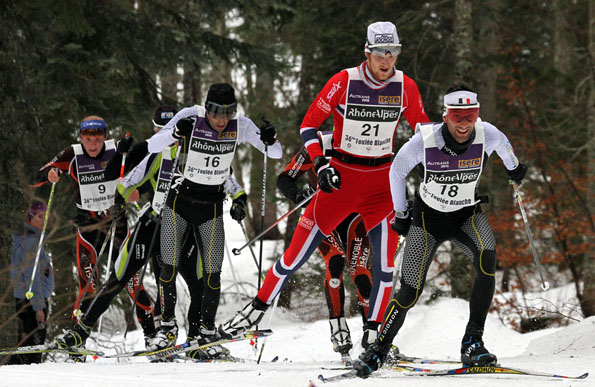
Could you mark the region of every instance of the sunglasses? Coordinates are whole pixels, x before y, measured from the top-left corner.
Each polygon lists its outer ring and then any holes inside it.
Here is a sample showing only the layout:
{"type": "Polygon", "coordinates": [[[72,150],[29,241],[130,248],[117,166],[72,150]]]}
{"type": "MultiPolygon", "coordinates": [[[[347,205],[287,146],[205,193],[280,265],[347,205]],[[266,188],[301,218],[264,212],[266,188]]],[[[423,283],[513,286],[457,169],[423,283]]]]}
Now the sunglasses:
{"type": "Polygon", "coordinates": [[[401,53],[401,46],[378,46],[380,47],[375,47],[369,48],[372,54],[383,58],[388,54],[389,54],[394,57],[401,53]]]}
{"type": "Polygon", "coordinates": [[[475,122],[479,116],[479,108],[468,108],[464,109],[450,108],[447,111],[447,117],[451,120],[457,122],[461,122],[465,119],[470,122],[475,122]]]}
{"type": "Polygon", "coordinates": [[[213,115],[217,117],[223,117],[227,119],[231,119],[235,115],[237,111],[237,103],[233,103],[228,105],[220,105],[213,102],[207,102],[205,107],[208,112],[213,115]]]}
{"type": "Polygon", "coordinates": [[[82,130],[80,133],[80,136],[83,137],[101,136],[105,136],[106,135],[106,131],[101,129],[90,129],[86,130],[82,130]]]}

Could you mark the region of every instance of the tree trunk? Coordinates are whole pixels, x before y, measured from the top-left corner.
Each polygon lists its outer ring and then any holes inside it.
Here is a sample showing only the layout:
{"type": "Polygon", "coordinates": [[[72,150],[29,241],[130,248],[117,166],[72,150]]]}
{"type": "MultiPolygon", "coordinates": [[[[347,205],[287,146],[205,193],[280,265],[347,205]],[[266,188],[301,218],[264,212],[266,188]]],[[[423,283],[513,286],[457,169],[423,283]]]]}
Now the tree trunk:
{"type": "MultiPolygon", "coordinates": [[[[595,78],[595,66],[591,60],[592,71],[589,84],[589,99],[587,115],[588,138],[589,140],[587,152],[588,156],[588,174],[589,182],[588,197],[591,198],[588,202],[589,209],[591,214],[595,213],[595,173],[595,128],[593,123],[595,123],[595,78]]],[[[583,298],[581,302],[581,308],[585,317],[589,317],[595,315],[595,259],[592,254],[586,254],[583,272],[584,287],[583,292],[583,298]]],[[[589,34],[588,49],[591,59],[595,58],[595,3],[589,2],[588,10],[589,14],[589,34]]],[[[594,235],[593,234],[585,236],[592,245],[595,244],[594,235]]]]}

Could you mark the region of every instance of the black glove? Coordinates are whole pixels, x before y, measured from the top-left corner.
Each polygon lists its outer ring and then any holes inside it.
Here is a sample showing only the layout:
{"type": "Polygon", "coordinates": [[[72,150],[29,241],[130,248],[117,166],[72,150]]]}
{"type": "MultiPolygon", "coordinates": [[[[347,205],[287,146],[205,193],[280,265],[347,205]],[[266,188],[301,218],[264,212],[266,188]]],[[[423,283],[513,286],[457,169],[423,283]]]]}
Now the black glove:
{"type": "Polygon", "coordinates": [[[116,216],[126,208],[126,202],[123,196],[117,191],[115,193],[114,201],[114,205],[110,208],[109,213],[116,216]]]}
{"type": "Polygon", "coordinates": [[[512,171],[506,170],[509,180],[513,182],[518,186],[522,186],[522,180],[524,177],[526,173],[528,168],[526,164],[519,163],[519,165],[513,170],[512,171]]]}
{"type": "Polygon", "coordinates": [[[408,210],[406,215],[404,218],[400,218],[396,216],[395,215],[394,221],[391,226],[393,230],[399,234],[399,236],[403,236],[403,237],[407,236],[409,230],[412,222],[411,214],[412,210],[408,210]]]}
{"type": "Polygon", "coordinates": [[[341,181],[340,173],[333,167],[329,163],[327,159],[323,156],[317,156],[314,161],[314,165],[316,169],[318,178],[318,183],[319,187],[323,192],[328,193],[332,193],[333,189],[336,190],[340,189],[341,181]]]}
{"type": "Polygon", "coordinates": [[[264,125],[260,127],[260,138],[263,143],[268,146],[274,145],[276,141],[276,131],[272,124],[268,121],[263,119],[263,120],[265,124],[264,125]]]}
{"type": "Polygon", "coordinates": [[[195,121],[192,117],[181,118],[176,124],[173,134],[173,137],[179,140],[183,137],[188,137],[191,133],[194,127],[195,121]]]}
{"type": "Polygon", "coordinates": [[[117,147],[116,149],[117,153],[121,154],[128,153],[133,142],[133,138],[131,137],[127,137],[120,139],[117,143],[117,147]]]}
{"type": "Polygon", "coordinates": [[[246,209],[247,197],[246,193],[242,193],[232,201],[232,205],[230,210],[230,214],[232,218],[238,222],[241,222],[245,218],[246,214],[246,209]]]}
{"type": "MultiPolygon", "coordinates": [[[[298,190],[296,193],[294,202],[297,204],[310,197],[311,197],[315,190],[310,187],[306,188],[308,189],[302,190],[298,190]]],[[[308,202],[304,203],[304,206],[306,206],[310,203],[310,199],[308,202]]]]}

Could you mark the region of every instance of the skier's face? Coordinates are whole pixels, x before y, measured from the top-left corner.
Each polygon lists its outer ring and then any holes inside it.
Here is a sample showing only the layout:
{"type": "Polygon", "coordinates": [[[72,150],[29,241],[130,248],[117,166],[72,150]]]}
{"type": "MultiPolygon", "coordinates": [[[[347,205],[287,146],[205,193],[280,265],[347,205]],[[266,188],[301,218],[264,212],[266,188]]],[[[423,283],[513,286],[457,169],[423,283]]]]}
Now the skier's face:
{"type": "Polygon", "coordinates": [[[479,108],[472,108],[468,109],[448,109],[447,114],[442,117],[447,126],[450,134],[457,142],[462,143],[466,142],[470,137],[474,129],[474,126],[478,118],[479,112],[479,108]]]}
{"type": "Polygon", "coordinates": [[[88,155],[92,157],[98,156],[102,149],[105,141],[107,137],[104,131],[101,133],[94,131],[82,131],[80,137],[80,141],[88,155]]]}
{"type": "Polygon", "coordinates": [[[394,73],[394,67],[398,56],[393,56],[388,53],[383,57],[373,54],[365,53],[367,60],[368,67],[376,80],[380,81],[384,81],[390,78],[394,73]]]}
{"type": "Polygon", "coordinates": [[[33,215],[33,216],[29,222],[32,226],[36,228],[42,230],[46,212],[47,211],[40,211],[33,215]]]}
{"type": "Polygon", "coordinates": [[[220,133],[225,130],[230,120],[225,116],[219,115],[215,115],[208,112],[207,112],[206,116],[211,128],[220,133]]]}

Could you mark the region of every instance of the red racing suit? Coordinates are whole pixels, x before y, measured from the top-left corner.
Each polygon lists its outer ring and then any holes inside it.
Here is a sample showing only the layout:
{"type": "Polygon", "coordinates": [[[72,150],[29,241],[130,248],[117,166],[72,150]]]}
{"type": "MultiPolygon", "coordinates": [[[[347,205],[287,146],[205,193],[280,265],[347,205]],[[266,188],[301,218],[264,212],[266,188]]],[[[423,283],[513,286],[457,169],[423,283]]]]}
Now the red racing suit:
{"type": "Polygon", "coordinates": [[[402,113],[412,127],[421,122],[428,122],[417,86],[413,80],[396,69],[392,77],[382,82],[374,79],[364,61],[360,66],[340,71],[329,80],[310,107],[301,125],[300,135],[312,160],[323,154],[316,131],[332,112],[335,126],[330,163],[341,175],[341,188],[330,193],[321,192],[314,197],[302,216],[287,250],[268,272],[263,285],[257,296],[260,301],[270,304],[287,282],[291,275],[300,268],[324,238],[328,235],[350,214],[357,213],[362,217],[369,237],[373,259],[373,287],[371,293],[368,321],[381,322],[392,291],[393,260],[399,237],[390,227],[390,222],[393,218],[392,200],[389,181],[389,172],[393,155],[394,135],[402,113]]]}
{"type": "MultiPolygon", "coordinates": [[[[329,235],[319,244],[318,249],[325,261],[326,271],[324,286],[329,314],[329,319],[336,318],[344,316],[344,300],[345,294],[343,280],[343,275],[346,259],[349,266],[349,272],[357,292],[359,309],[365,323],[369,308],[369,299],[372,286],[372,277],[368,267],[370,250],[369,241],[362,218],[359,214],[351,214],[329,235]]],[[[314,192],[317,186],[317,180],[314,166],[306,150],[302,148],[292,159],[278,178],[277,185],[280,191],[290,200],[297,202],[296,196],[298,191],[296,180],[307,173],[310,190],[314,192]]]]}

